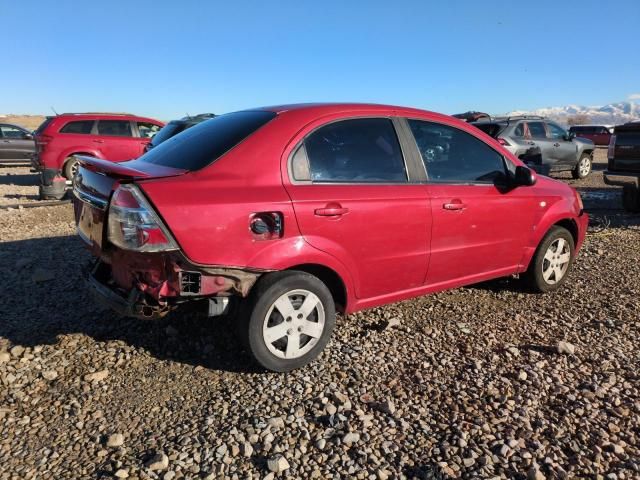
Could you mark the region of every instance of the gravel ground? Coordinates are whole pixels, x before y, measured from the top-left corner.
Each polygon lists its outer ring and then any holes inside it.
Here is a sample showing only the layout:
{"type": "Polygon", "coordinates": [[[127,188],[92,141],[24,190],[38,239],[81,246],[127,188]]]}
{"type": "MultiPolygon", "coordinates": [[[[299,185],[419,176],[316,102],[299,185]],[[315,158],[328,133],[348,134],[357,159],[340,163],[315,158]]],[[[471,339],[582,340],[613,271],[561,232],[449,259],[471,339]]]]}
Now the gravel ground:
{"type": "Polygon", "coordinates": [[[595,218],[568,285],[558,292],[539,297],[522,291],[515,280],[503,280],[416,299],[339,318],[332,341],[317,362],[286,375],[257,372],[230,332],[231,318],[172,317],[156,322],[121,319],[93,303],[79,278],[89,257],[74,234],[71,206],[0,210],[0,255],[3,307],[0,325],[0,479],[53,478],[241,478],[340,478],[387,479],[502,478],[531,479],[581,477],[615,479],[640,478],[640,355],[638,351],[640,294],[640,218],[619,211],[617,192],[602,185],[599,172],[577,184],[595,218]]]}

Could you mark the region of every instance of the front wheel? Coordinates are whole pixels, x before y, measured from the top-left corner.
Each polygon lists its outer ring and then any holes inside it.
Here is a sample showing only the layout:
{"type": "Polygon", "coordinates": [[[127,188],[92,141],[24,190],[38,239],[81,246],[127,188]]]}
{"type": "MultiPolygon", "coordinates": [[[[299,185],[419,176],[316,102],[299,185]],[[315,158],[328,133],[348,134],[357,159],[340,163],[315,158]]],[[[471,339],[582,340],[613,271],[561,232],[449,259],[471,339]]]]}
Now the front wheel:
{"type": "Polygon", "coordinates": [[[245,305],[240,319],[243,323],[241,331],[250,352],[259,365],[267,369],[278,372],[286,372],[300,367],[314,360],[326,346],[335,324],[335,305],[331,294],[325,284],[316,277],[305,272],[293,271],[284,271],[269,274],[259,281],[245,305]]]}
{"type": "Polygon", "coordinates": [[[592,169],[592,159],[589,153],[583,153],[580,158],[572,172],[573,179],[582,179],[588,176],[592,169]]]}
{"type": "Polygon", "coordinates": [[[574,259],[575,247],[573,238],[570,232],[565,228],[558,226],[553,226],[545,236],[539,245],[532,259],[528,269],[524,275],[524,279],[532,290],[542,293],[550,292],[559,288],[566,280],[569,274],[574,259]]]}

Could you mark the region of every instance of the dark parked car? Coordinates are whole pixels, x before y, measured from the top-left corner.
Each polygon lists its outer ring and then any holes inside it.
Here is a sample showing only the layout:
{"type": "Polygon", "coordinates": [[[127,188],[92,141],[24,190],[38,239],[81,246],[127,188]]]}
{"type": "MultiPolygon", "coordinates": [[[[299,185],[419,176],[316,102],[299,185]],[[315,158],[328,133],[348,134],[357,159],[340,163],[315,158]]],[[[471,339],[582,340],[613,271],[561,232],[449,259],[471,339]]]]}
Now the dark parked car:
{"type": "Polygon", "coordinates": [[[494,118],[488,121],[479,121],[472,124],[494,138],[509,151],[522,160],[530,167],[542,174],[561,171],[571,171],[574,178],[579,179],[584,178],[591,172],[593,155],[595,147],[591,140],[579,138],[568,132],[556,123],[543,117],[535,116],[513,116],[494,118]]]}
{"type": "Polygon", "coordinates": [[[170,121],[159,131],[145,147],[145,152],[146,152],[172,137],[185,130],[202,122],[215,117],[217,115],[210,113],[199,114],[199,115],[182,117],[182,119],[170,121]]]}
{"type": "Polygon", "coordinates": [[[579,126],[571,126],[568,131],[577,137],[589,139],[597,146],[605,146],[609,145],[610,139],[612,134],[611,127],[603,125],[583,125],[579,126]]]}
{"type": "Polygon", "coordinates": [[[213,316],[223,313],[230,303],[238,303],[239,314],[234,320],[244,343],[262,367],[285,372],[308,363],[324,349],[334,327],[336,310],[347,313],[499,277],[520,274],[537,293],[557,290],[567,279],[576,254],[584,240],[588,219],[578,193],[565,183],[537,175],[490,137],[472,126],[448,116],[411,108],[356,104],[311,104],[264,108],[220,115],[173,137],[136,160],[118,163],[83,156],[74,184],[76,231],[96,258],[88,279],[98,297],[123,315],[158,318],[173,310],[191,309],[213,316]]]}
{"type": "Polygon", "coordinates": [[[640,212],[640,122],[633,122],[615,127],[608,149],[608,167],[604,175],[605,184],[623,186],[623,205],[626,210],[633,212],[640,212]]]}
{"type": "Polygon", "coordinates": [[[468,112],[458,114],[454,114],[453,117],[463,120],[467,122],[473,122],[481,120],[490,120],[490,115],[486,113],[482,112],[474,111],[466,111],[468,112]]]}
{"type": "Polygon", "coordinates": [[[0,123],[0,162],[30,162],[35,152],[35,142],[32,132],[24,128],[14,124],[0,123]]]}

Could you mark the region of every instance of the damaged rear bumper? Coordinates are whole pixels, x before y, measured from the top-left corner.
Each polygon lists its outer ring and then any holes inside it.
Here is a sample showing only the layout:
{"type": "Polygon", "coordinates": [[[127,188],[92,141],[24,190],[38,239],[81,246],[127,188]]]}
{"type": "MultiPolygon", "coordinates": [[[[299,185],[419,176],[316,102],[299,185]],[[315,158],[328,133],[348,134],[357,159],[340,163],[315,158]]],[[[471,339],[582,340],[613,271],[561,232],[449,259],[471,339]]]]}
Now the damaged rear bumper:
{"type": "Polygon", "coordinates": [[[206,312],[210,317],[224,313],[230,296],[246,297],[252,287],[263,272],[249,271],[236,268],[212,267],[197,266],[187,262],[178,252],[167,256],[159,254],[131,254],[120,251],[99,260],[85,273],[87,284],[99,302],[123,316],[147,319],[158,319],[178,308],[206,312]]]}
{"type": "Polygon", "coordinates": [[[133,287],[128,293],[110,284],[109,268],[101,262],[97,262],[91,269],[86,272],[85,279],[89,288],[94,296],[102,305],[111,309],[121,316],[149,319],[156,319],[161,318],[167,314],[171,309],[167,306],[164,307],[159,304],[150,304],[144,299],[144,295],[133,287]]]}

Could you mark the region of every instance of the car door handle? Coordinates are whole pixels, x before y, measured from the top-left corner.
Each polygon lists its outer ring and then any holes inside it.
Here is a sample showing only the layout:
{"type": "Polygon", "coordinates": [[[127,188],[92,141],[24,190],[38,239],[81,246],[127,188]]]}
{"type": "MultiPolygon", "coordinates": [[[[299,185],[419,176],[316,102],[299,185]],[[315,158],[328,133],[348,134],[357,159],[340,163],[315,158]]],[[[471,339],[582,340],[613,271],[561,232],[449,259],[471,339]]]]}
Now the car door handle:
{"type": "Polygon", "coordinates": [[[467,205],[466,204],[459,201],[454,200],[453,202],[443,204],[442,208],[446,210],[462,210],[466,209],[467,205]]]}
{"type": "Polygon", "coordinates": [[[10,140],[3,140],[3,143],[10,143],[10,140]]]}
{"type": "Polygon", "coordinates": [[[560,145],[561,144],[557,142],[552,145],[555,147],[559,147],[560,145]]]}
{"type": "Polygon", "coordinates": [[[104,143],[104,140],[94,139],[95,140],[91,140],[95,143],[104,143]]]}
{"type": "Polygon", "coordinates": [[[329,205],[324,208],[316,209],[314,211],[315,216],[340,216],[345,214],[349,212],[349,208],[344,208],[338,205],[336,206],[333,205],[329,206],[329,205]]]}

